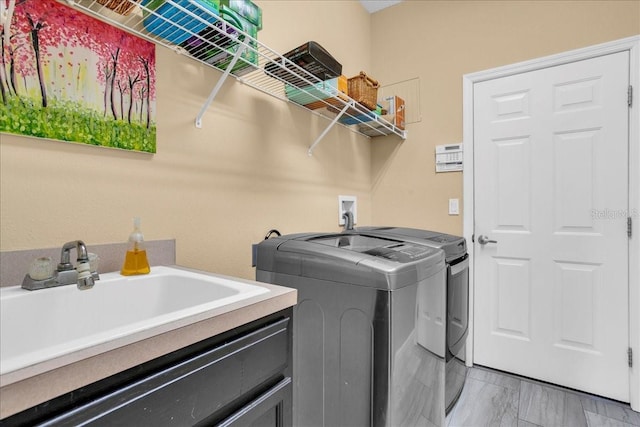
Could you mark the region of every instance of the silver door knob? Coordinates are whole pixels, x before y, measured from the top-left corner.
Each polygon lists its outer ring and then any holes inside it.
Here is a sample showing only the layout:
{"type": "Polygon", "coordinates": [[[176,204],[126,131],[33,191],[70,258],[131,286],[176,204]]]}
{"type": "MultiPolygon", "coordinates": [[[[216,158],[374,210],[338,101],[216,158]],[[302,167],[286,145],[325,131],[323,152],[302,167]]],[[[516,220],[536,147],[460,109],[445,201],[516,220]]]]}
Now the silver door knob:
{"type": "Polygon", "coordinates": [[[497,243],[497,241],[496,240],[492,240],[488,237],[484,235],[480,235],[478,238],[478,243],[482,245],[486,245],[488,243],[497,243]]]}

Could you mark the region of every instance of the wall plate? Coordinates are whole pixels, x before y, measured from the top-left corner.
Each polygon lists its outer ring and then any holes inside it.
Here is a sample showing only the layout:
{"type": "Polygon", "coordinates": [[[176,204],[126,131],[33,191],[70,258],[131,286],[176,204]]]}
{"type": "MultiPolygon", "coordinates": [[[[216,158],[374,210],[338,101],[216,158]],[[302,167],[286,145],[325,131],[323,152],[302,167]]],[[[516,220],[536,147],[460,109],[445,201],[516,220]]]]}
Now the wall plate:
{"type": "Polygon", "coordinates": [[[343,214],[349,210],[353,215],[353,220],[355,225],[357,222],[357,196],[342,195],[338,195],[338,224],[342,226],[345,224],[345,219],[344,221],[343,214]]]}

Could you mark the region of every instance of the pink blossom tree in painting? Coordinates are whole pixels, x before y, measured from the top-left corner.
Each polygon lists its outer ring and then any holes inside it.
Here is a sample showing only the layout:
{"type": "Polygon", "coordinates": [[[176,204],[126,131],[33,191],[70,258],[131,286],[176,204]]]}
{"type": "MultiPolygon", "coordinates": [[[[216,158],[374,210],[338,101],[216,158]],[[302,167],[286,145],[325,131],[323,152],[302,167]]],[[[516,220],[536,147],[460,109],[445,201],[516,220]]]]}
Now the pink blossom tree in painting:
{"type": "MultiPolygon", "coordinates": [[[[155,48],[153,44],[93,18],[54,0],[15,0],[15,6],[10,19],[11,25],[4,24],[1,29],[0,109],[4,110],[0,123],[0,131],[114,147],[155,152],[155,48]]],[[[0,0],[5,9],[9,7],[9,0],[0,0]]]]}

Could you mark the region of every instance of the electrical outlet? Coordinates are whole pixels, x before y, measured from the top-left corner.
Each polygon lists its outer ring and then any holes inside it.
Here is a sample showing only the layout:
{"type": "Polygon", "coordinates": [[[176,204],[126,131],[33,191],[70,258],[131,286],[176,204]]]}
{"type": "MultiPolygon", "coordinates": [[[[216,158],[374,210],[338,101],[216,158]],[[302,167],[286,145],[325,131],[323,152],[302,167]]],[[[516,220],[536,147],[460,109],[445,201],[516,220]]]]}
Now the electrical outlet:
{"type": "Polygon", "coordinates": [[[357,196],[338,195],[338,205],[339,209],[338,214],[338,224],[342,226],[346,223],[342,215],[346,212],[351,212],[353,216],[353,220],[355,225],[357,222],[357,196]]]}
{"type": "Polygon", "coordinates": [[[449,199],[449,207],[448,211],[449,215],[459,215],[459,199],[455,198],[453,199],[449,199]]]}

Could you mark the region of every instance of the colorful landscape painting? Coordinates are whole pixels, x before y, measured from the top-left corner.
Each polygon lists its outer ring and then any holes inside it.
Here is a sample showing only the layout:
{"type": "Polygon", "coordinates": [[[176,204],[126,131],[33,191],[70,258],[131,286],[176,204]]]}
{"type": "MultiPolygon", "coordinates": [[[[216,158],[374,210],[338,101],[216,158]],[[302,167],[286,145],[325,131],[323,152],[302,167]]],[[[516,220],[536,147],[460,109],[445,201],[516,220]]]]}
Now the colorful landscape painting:
{"type": "Polygon", "coordinates": [[[0,29],[1,48],[0,79],[0,132],[154,153],[156,149],[155,99],[155,48],[154,44],[88,16],[54,0],[0,0],[0,16],[7,17],[0,29]]]}

